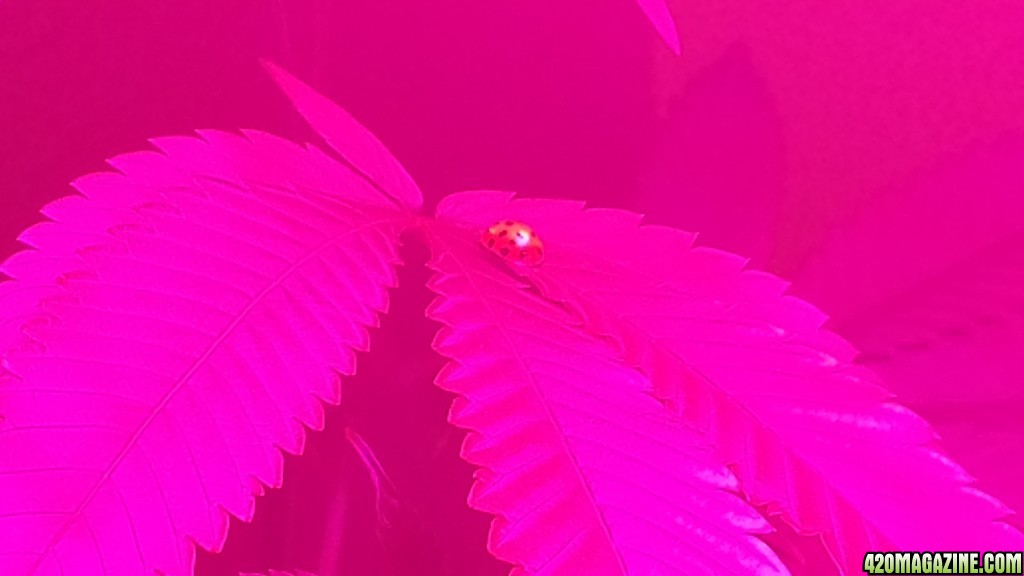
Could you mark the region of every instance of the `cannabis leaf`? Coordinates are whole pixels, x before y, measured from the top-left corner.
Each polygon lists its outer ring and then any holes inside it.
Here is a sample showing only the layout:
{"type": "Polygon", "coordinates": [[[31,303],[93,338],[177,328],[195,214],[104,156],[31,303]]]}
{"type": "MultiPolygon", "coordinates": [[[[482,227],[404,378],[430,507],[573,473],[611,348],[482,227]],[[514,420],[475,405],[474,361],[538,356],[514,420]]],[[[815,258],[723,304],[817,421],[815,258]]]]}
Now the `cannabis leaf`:
{"type": "Polygon", "coordinates": [[[505,273],[500,260],[482,257],[472,230],[459,235],[434,226],[430,229],[436,274],[429,286],[441,295],[428,310],[428,315],[446,325],[436,338],[435,349],[454,360],[436,379],[439,386],[462,396],[452,406],[450,422],[474,430],[463,445],[462,457],[481,468],[468,501],[472,507],[497,514],[490,536],[489,549],[501,559],[523,566],[522,573],[713,574],[786,574],[785,569],[763,543],[747,534],[768,531],[768,523],[733,493],[737,481],[714,459],[704,438],[681,425],[652,396],[651,382],[624,364],[613,347],[581,329],[577,320],[567,311],[528,291],[528,285],[505,273]]]}
{"type": "Polygon", "coordinates": [[[158,150],[115,157],[109,163],[121,172],[89,175],[74,183],[81,195],[62,198],[42,210],[52,221],[29,228],[20,239],[33,248],[14,255],[0,269],[13,279],[0,285],[4,352],[0,391],[0,534],[0,572],[7,574],[192,574],[195,544],[214,551],[224,545],[230,515],[248,521],[263,486],[281,486],[281,451],[301,453],[306,427],[323,427],[322,401],[339,402],[339,374],[354,373],[354,351],[367,349],[367,331],[387,305],[386,287],[393,284],[400,207],[352,172],[314,148],[304,148],[263,133],[200,132],[201,138],[154,139],[158,150]]]}
{"type": "MultiPolygon", "coordinates": [[[[109,162],[118,172],[87,175],[74,183],[79,192],[42,209],[51,220],[29,228],[19,238],[30,247],[3,262],[0,302],[0,573],[13,575],[192,574],[196,545],[216,552],[226,539],[229,517],[251,520],[255,495],[282,482],[282,451],[301,453],[306,428],[323,427],[322,401],[340,401],[339,377],[355,372],[354,351],[368,351],[367,329],[388,306],[387,288],[394,286],[400,233],[415,230],[432,249],[430,288],[439,295],[427,314],[443,323],[434,347],[452,360],[436,382],[459,395],[452,406],[452,423],[471,429],[462,455],[479,468],[469,504],[495,516],[489,547],[496,556],[516,563],[515,574],[634,573],[785,574],[775,554],[758,539],[769,527],[751,505],[765,505],[801,530],[819,533],[846,573],[856,573],[863,551],[880,548],[1021,549],[1023,538],[1002,522],[1007,510],[971,487],[961,470],[936,450],[928,424],[892,400],[872,373],[852,364],[853,347],[821,327],[822,313],[786,293],[784,281],[747,269],[739,256],[692,246],[693,235],[670,228],[641,225],[637,214],[557,200],[516,200],[506,192],[468,192],[447,197],[431,218],[419,214],[421,192],[400,164],[352,116],[269,62],[268,71],[332,151],[253,131],[155,139],[156,150],[118,156],[109,162]],[[481,229],[507,218],[529,223],[546,241],[546,261],[536,268],[503,259],[478,242],[481,229]]],[[[379,480],[384,470],[359,440],[356,448],[379,480]]]]}
{"type": "Polygon", "coordinates": [[[584,210],[581,203],[532,199],[514,200],[506,193],[485,192],[450,195],[438,206],[438,217],[472,230],[501,218],[526,221],[545,232],[550,247],[544,267],[526,273],[534,287],[550,299],[575,309],[592,333],[613,338],[627,362],[643,370],[652,380],[654,394],[685,422],[709,434],[722,461],[732,466],[750,500],[779,511],[800,530],[820,533],[836,561],[850,573],[860,570],[865,549],[1017,549],[1024,545],[1024,536],[1000,520],[1010,513],[1004,506],[970,486],[967,474],[933,445],[934,432],[919,416],[893,401],[873,373],[851,364],[855,352],[849,344],[821,327],[825,316],[807,303],[785,295],[786,283],[770,275],[745,269],[742,258],[693,245],[694,235],[659,226],[640,226],[639,215],[613,210],[584,210]]]}

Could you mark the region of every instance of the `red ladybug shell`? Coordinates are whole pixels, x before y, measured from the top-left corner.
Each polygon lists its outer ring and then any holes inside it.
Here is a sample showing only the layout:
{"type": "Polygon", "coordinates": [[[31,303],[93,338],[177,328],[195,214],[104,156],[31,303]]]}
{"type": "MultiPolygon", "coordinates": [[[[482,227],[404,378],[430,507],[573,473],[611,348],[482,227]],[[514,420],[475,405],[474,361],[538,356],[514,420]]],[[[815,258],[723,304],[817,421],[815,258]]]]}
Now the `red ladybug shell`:
{"type": "Polygon", "coordinates": [[[531,266],[539,265],[543,261],[544,250],[542,241],[530,227],[520,222],[508,220],[495,224],[485,231],[481,239],[485,247],[497,254],[507,261],[524,263],[531,266]]]}

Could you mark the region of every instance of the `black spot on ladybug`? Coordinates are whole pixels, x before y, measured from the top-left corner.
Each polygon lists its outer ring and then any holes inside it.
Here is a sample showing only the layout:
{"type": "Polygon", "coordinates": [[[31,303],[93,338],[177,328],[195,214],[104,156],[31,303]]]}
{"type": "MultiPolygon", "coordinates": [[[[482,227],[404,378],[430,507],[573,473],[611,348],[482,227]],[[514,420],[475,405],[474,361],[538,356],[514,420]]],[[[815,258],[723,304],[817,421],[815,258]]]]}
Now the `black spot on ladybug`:
{"type": "Polygon", "coordinates": [[[494,238],[490,238],[487,243],[488,247],[493,247],[495,243],[495,239],[494,238]]]}
{"type": "Polygon", "coordinates": [[[507,220],[503,223],[507,226],[511,226],[515,225],[515,222],[510,220],[507,220]]]}
{"type": "Polygon", "coordinates": [[[509,249],[506,247],[504,247],[500,249],[500,254],[503,256],[507,256],[509,252],[509,249]]]}
{"type": "Polygon", "coordinates": [[[504,237],[508,235],[508,230],[506,229],[502,229],[498,235],[500,237],[504,237]]]}

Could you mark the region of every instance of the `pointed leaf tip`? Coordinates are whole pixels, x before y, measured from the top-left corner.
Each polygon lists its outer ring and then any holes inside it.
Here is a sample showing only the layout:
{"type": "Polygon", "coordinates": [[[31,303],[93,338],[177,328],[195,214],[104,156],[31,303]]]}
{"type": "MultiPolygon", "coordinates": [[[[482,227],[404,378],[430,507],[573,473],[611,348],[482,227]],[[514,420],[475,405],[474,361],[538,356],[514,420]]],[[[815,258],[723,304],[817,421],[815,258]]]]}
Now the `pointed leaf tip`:
{"type": "Polygon", "coordinates": [[[260,59],[261,65],[287,97],[298,112],[335,152],[382,191],[396,199],[401,205],[414,210],[422,207],[422,194],[418,186],[402,165],[375,135],[341,107],[269,60],[260,59]]]}
{"type": "Polygon", "coordinates": [[[654,26],[657,32],[675,54],[680,56],[681,52],[680,41],[673,17],[667,5],[664,0],[636,0],[639,6],[654,26]]]}

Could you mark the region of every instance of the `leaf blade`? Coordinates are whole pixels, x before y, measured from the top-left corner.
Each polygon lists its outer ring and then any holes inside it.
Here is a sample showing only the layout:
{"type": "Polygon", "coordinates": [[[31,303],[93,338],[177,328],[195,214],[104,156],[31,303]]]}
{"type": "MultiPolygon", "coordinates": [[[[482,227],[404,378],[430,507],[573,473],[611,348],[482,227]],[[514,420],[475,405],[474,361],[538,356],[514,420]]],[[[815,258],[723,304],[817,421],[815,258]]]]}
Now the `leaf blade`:
{"type": "Polygon", "coordinates": [[[788,573],[765,545],[751,535],[768,530],[766,521],[728,490],[734,486],[732,476],[703,453],[701,436],[685,431],[648,393],[649,381],[621,363],[612,347],[578,330],[570,313],[539,298],[501,270],[476,242],[477,235],[431,227],[434,276],[429,285],[438,295],[427,314],[445,325],[435,340],[435,350],[452,359],[436,380],[440,387],[460,395],[453,403],[449,419],[455,425],[472,430],[462,447],[463,458],[480,467],[469,498],[470,506],[495,515],[488,546],[494,556],[521,566],[512,573],[567,574],[582,570],[596,574],[644,573],[655,568],[673,573],[708,574],[788,573]]]}
{"type": "Polygon", "coordinates": [[[13,280],[0,284],[3,366],[0,376],[0,453],[4,453],[1,478],[0,528],[22,538],[0,542],[0,571],[11,575],[60,573],[123,574],[160,570],[169,575],[192,574],[195,544],[218,551],[226,536],[229,514],[248,521],[262,485],[281,486],[282,451],[301,453],[307,428],[323,427],[322,401],[340,401],[340,375],[354,371],[353,350],[365,348],[365,330],[387,306],[386,289],[394,283],[397,237],[405,216],[354,173],[312,151],[267,134],[248,132],[245,137],[205,131],[202,138],[167,138],[154,141],[163,151],[126,154],[110,160],[121,172],[89,175],[75,182],[82,196],[60,200],[43,210],[56,221],[23,237],[34,246],[0,266],[13,280]],[[64,484],[64,505],[48,504],[44,482],[32,485],[21,479],[29,469],[48,474],[47,467],[88,471],[64,484]],[[341,275],[339,290],[324,290],[341,275]],[[268,158],[303,160],[273,163],[268,158]]]}
{"type": "Polygon", "coordinates": [[[269,60],[261,60],[263,67],[301,115],[309,124],[342,158],[379,187],[382,192],[397,199],[401,205],[415,210],[422,206],[422,193],[406,170],[377,138],[346,111],[269,60]]]}
{"type": "Polygon", "coordinates": [[[693,246],[694,235],[655,226],[639,227],[640,215],[612,210],[582,210],[580,203],[546,200],[512,200],[506,192],[472,192],[450,196],[438,206],[438,218],[469,230],[499,219],[526,221],[545,241],[547,260],[542,267],[521,272],[547,296],[579,310],[591,332],[614,339],[631,364],[640,367],[654,382],[656,395],[685,420],[712,435],[722,459],[731,464],[752,502],[772,504],[800,529],[824,532],[830,551],[849,573],[857,573],[864,551],[893,545],[899,549],[982,549],[1020,546],[1023,537],[1000,520],[1008,510],[969,487],[964,472],[932,446],[933,432],[919,417],[895,403],[870,371],[850,365],[855,352],[848,343],[820,328],[825,316],[806,303],[785,295],[786,283],[767,274],[744,270],[741,257],[693,246]],[[936,521],[933,498],[944,498],[943,518],[957,517],[957,525],[936,521]],[[905,517],[920,523],[908,527],[905,517]]]}

